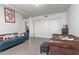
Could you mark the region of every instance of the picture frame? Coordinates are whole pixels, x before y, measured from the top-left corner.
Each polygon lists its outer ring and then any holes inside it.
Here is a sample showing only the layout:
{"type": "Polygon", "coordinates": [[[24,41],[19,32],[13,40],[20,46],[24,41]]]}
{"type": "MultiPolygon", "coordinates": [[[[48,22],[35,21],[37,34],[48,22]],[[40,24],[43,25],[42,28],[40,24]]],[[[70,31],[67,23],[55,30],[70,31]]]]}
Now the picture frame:
{"type": "Polygon", "coordinates": [[[15,11],[7,8],[4,8],[5,18],[5,22],[10,23],[15,23],[15,11]]]}

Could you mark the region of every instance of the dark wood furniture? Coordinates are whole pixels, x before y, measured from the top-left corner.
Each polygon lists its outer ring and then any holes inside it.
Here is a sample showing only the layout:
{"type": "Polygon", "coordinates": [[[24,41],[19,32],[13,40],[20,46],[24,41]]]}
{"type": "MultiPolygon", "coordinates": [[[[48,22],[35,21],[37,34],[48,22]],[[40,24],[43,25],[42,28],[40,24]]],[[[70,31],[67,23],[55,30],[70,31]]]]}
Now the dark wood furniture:
{"type": "Polygon", "coordinates": [[[46,53],[48,56],[49,51],[49,47],[48,42],[43,42],[40,47],[40,53],[46,53]]]}
{"type": "MultiPolygon", "coordinates": [[[[77,37],[70,35],[70,37],[74,37],[74,40],[64,40],[51,38],[49,40],[49,54],[54,55],[79,55],[79,39],[77,37]]],[[[55,33],[54,35],[56,35],[55,33]]]]}

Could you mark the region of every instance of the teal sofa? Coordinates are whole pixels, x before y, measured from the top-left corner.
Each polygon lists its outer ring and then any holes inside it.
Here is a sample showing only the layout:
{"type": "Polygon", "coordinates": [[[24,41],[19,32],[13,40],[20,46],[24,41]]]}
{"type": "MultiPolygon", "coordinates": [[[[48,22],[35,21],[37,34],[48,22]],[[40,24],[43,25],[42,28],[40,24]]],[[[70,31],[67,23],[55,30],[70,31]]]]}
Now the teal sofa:
{"type": "MultiPolygon", "coordinates": [[[[0,44],[0,51],[2,51],[6,49],[16,45],[21,43],[27,40],[28,42],[29,36],[29,32],[24,33],[24,36],[20,37],[16,36],[11,40],[7,41],[1,41],[0,44]]],[[[19,33],[14,33],[12,34],[17,35],[19,33]]],[[[4,35],[6,35],[5,33],[4,35]]]]}

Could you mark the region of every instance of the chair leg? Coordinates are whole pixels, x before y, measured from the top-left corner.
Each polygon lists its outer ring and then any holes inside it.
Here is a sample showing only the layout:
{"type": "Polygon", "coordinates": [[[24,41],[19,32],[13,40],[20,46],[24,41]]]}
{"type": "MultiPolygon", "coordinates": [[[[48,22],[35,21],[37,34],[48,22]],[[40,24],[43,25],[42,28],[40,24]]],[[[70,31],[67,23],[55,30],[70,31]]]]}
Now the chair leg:
{"type": "Polygon", "coordinates": [[[47,54],[48,55],[49,55],[48,51],[47,54]]]}

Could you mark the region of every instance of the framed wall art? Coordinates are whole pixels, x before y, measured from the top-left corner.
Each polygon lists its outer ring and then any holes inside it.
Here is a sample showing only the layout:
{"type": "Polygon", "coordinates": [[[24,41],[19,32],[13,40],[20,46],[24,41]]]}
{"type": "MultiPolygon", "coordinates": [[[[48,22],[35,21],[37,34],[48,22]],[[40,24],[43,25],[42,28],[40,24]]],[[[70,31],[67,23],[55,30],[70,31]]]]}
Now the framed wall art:
{"type": "Polygon", "coordinates": [[[4,8],[5,18],[5,22],[10,23],[15,23],[15,11],[7,8],[4,8]]]}

